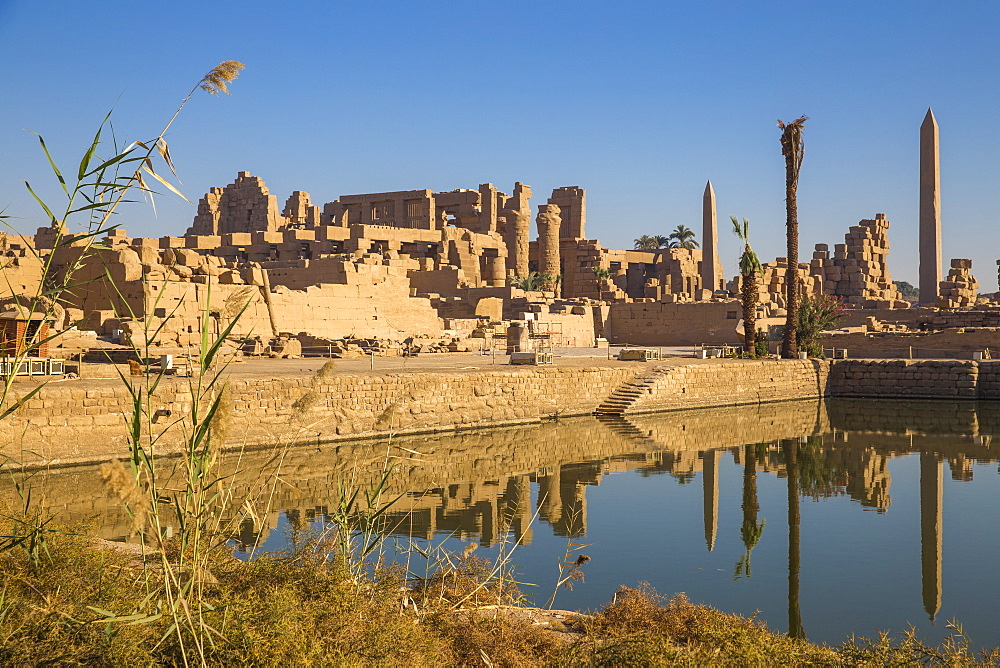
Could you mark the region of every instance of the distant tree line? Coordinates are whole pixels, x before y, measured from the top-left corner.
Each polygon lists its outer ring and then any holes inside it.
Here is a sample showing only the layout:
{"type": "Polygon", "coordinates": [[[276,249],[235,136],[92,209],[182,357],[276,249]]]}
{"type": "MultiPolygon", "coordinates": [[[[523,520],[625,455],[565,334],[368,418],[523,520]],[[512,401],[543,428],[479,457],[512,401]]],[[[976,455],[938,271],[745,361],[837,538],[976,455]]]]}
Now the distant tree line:
{"type": "Polygon", "coordinates": [[[643,235],[634,240],[634,250],[649,251],[661,249],[681,248],[686,249],[694,249],[699,247],[699,243],[695,239],[695,232],[683,225],[678,225],[676,229],[667,236],[655,235],[643,235]]]}
{"type": "Polygon", "coordinates": [[[894,285],[898,288],[902,296],[905,297],[919,298],[919,288],[917,288],[905,281],[900,281],[893,281],[894,285]]]}

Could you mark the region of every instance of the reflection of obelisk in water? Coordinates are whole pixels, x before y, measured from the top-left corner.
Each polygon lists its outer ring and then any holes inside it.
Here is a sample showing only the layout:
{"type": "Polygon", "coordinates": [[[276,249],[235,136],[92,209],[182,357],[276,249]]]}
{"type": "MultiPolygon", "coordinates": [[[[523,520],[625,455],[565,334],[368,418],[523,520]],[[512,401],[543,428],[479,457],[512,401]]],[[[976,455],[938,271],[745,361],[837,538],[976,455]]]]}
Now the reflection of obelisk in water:
{"type": "Polygon", "coordinates": [[[933,453],[920,452],[920,493],[922,592],[925,611],[933,622],[941,605],[942,595],[942,527],[943,503],[943,462],[933,453]]]}
{"type": "Polygon", "coordinates": [[[937,300],[942,273],[939,138],[939,130],[933,111],[929,108],[920,128],[919,185],[919,304],[924,305],[932,305],[937,300]]]}
{"type": "Polygon", "coordinates": [[[719,465],[719,458],[718,451],[712,450],[704,452],[703,459],[703,471],[704,527],[706,544],[709,551],[713,551],[717,533],[718,521],[718,509],[719,487],[718,481],[719,465]]]}

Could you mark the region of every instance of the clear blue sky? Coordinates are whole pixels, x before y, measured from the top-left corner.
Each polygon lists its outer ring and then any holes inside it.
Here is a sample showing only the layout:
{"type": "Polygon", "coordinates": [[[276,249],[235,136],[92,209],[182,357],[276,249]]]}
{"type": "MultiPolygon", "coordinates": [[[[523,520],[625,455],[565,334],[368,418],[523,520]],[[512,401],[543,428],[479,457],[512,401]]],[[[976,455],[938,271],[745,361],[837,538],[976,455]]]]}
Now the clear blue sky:
{"type": "MultiPolygon", "coordinates": [[[[507,193],[518,179],[534,187],[533,204],[541,204],[554,186],[578,185],[588,189],[588,236],[624,249],[640,234],[665,234],[680,223],[700,231],[701,196],[707,179],[716,187],[725,271],[734,275],[737,246],[727,227],[729,214],[750,218],[754,245],[765,260],[784,254],[783,163],[776,120],[808,115],[805,159],[800,187],[801,256],[809,259],[813,243],[841,243],[848,226],[883,211],[890,221],[892,277],[916,283],[916,251],[918,127],[929,105],[940,122],[944,258],[971,257],[983,290],[995,290],[1000,229],[991,218],[1000,210],[1000,97],[994,69],[1000,60],[1000,3],[994,2],[574,2],[229,2],[102,2],[0,0],[0,203],[26,232],[47,222],[23,191],[23,179],[57,196],[32,130],[42,133],[59,160],[74,167],[102,116],[114,105],[116,130],[124,139],[153,137],[181,98],[204,73],[223,59],[241,60],[247,67],[226,98],[197,94],[168,137],[187,196],[195,202],[209,187],[227,185],[241,169],[263,177],[281,205],[293,189],[307,190],[319,204],[345,194],[424,188],[447,190],[491,182],[507,193]]],[[[119,220],[134,237],[183,233],[193,217],[194,206],[164,197],[157,214],[136,204],[119,220]]]]}

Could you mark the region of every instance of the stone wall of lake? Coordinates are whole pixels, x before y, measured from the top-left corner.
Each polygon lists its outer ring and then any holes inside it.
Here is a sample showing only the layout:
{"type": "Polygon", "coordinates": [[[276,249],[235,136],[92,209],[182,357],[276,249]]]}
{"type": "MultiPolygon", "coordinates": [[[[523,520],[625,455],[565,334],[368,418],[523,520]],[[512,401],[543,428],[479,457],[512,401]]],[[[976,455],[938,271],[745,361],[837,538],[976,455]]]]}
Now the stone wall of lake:
{"type": "MultiPolygon", "coordinates": [[[[221,404],[226,449],[262,443],[319,443],[336,440],[520,423],[594,413],[615,391],[644,382],[650,372],[660,367],[656,382],[629,413],[711,406],[745,405],[822,396],[829,363],[797,360],[781,362],[729,362],[657,367],[650,366],[573,368],[537,367],[450,373],[396,373],[384,375],[316,375],[293,378],[233,380],[221,404]]],[[[63,465],[122,457],[127,454],[127,421],[132,409],[130,394],[115,381],[88,381],[92,385],[65,383],[49,385],[0,423],[1,450],[18,461],[38,465],[63,465]]],[[[170,379],[161,383],[149,404],[149,412],[160,414],[150,427],[160,454],[176,453],[184,430],[177,420],[185,420],[192,414],[192,392],[187,381],[170,379]]]]}
{"type": "Polygon", "coordinates": [[[828,396],[952,399],[1000,399],[1000,360],[969,361],[965,360],[917,360],[895,359],[891,360],[838,360],[833,363],[830,371],[828,396]]]}
{"type": "MultiPolygon", "coordinates": [[[[393,532],[428,537],[438,530],[473,533],[489,544],[507,527],[527,531],[534,511],[525,494],[530,481],[545,487],[540,519],[566,535],[586,525],[585,489],[611,473],[634,470],[692,476],[702,471],[707,453],[715,453],[713,462],[729,450],[739,457],[740,445],[806,437],[829,432],[830,427],[823,404],[817,400],[746,406],[736,416],[728,409],[708,409],[621,418],[574,418],[508,427],[287,447],[277,444],[253,451],[228,453],[219,460],[215,473],[224,479],[220,512],[227,532],[250,544],[255,535],[275,528],[280,511],[305,522],[323,514],[338,502],[338,489],[372,490],[388,466],[393,468],[383,499],[401,497],[389,519],[393,532]],[[249,507],[257,520],[249,523],[244,516],[249,507]]],[[[38,470],[29,474],[36,507],[57,513],[62,523],[90,522],[101,537],[120,539],[128,536],[130,520],[103,480],[100,464],[38,470]]],[[[182,472],[173,469],[177,459],[162,460],[160,485],[169,488],[182,484],[182,472]]],[[[0,477],[0,498],[14,498],[13,479],[0,477]]],[[[761,471],[777,472],[780,466],[761,463],[761,471]]]]}
{"type": "MultiPolygon", "coordinates": [[[[736,406],[833,396],[921,399],[1000,399],[1000,361],[910,360],[775,360],[753,361],[734,360],[709,363],[637,364],[633,367],[558,368],[538,367],[444,373],[340,374],[233,380],[221,403],[218,437],[226,449],[277,443],[309,443],[521,423],[595,413],[623,415],[694,408],[736,406]]],[[[132,410],[131,397],[119,381],[89,380],[49,384],[0,423],[0,454],[33,466],[55,466],[119,458],[127,455],[127,423],[132,410]]],[[[147,407],[157,417],[150,429],[161,455],[177,451],[192,404],[192,391],[186,379],[167,379],[162,382],[147,407]]]]}

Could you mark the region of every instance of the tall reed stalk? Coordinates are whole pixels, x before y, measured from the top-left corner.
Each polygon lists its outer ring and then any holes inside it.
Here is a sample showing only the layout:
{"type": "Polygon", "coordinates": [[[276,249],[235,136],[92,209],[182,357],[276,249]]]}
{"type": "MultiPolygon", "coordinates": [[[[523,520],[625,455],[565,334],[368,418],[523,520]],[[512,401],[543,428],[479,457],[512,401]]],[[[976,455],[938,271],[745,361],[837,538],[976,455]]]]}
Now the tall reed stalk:
{"type": "MultiPolygon", "coordinates": [[[[217,336],[213,336],[207,303],[202,311],[199,353],[189,385],[191,409],[165,425],[155,425],[161,415],[155,407],[156,394],[165,375],[120,376],[131,398],[131,410],[127,421],[129,466],[126,472],[110,466],[104,473],[131,516],[142,540],[158,550],[158,569],[145,569],[146,597],[129,615],[92,608],[96,618],[88,621],[107,625],[153,623],[165,618],[168,622],[161,642],[174,634],[180,653],[178,664],[206,663],[208,646],[223,634],[205,621],[205,612],[211,609],[201,594],[212,579],[207,569],[210,533],[217,525],[221,481],[213,475],[226,390],[221,380],[220,352],[238,317],[217,336]],[[180,484],[172,485],[157,447],[165,437],[180,442],[180,484]],[[176,549],[166,539],[175,527],[176,549]]],[[[63,302],[82,287],[76,277],[102,247],[97,238],[113,230],[112,217],[121,205],[141,194],[154,204],[154,184],[184,197],[158,170],[157,162],[176,176],[165,135],[198,89],[214,95],[228,92],[228,86],[245,66],[235,61],[223,61],[195,84],[153,140],[133,142],[122,148],[112,139],[110,157],[102,157],[105,147],[103,136],[111,128],[111,113],[104,118],[71,179],[65,178],[39,134],[39,143],[66,198],[60,207],[48,205],[27,182],[26,187],[51,222],[51,250],[31,248],[42,269],[42,279],[34,295],[16,296],[13,301],[19,309],[53,318],[63,302]],[[83,219],[84,232],[72,233],[69,225],[83,219]]],[[[46,522],[39,522],[33,535],[1,538],[0,548],[19,545],[37,556],[44,545],[46,522]]],[[[41,389],[41,385],[12,402],[14,375],[9,373],[3,378],[2,393],[5,409],[0,419],[8,416],[41,389]]],[[[65,323],[46,336],[41,329],[17,349],[14,361],[19,362],[31,350],[63,333],[69,326],[65,323]]],[[[150,346],[164,325],[154,326],[146,311],[139,318],[144,328],[140,359],[148,359],[150,346]]],[[[105,280],[115,290],[119,289],[106,273],[105,280]]],[[[132,310],[119,291],[119,303],[132,310]]]]}

